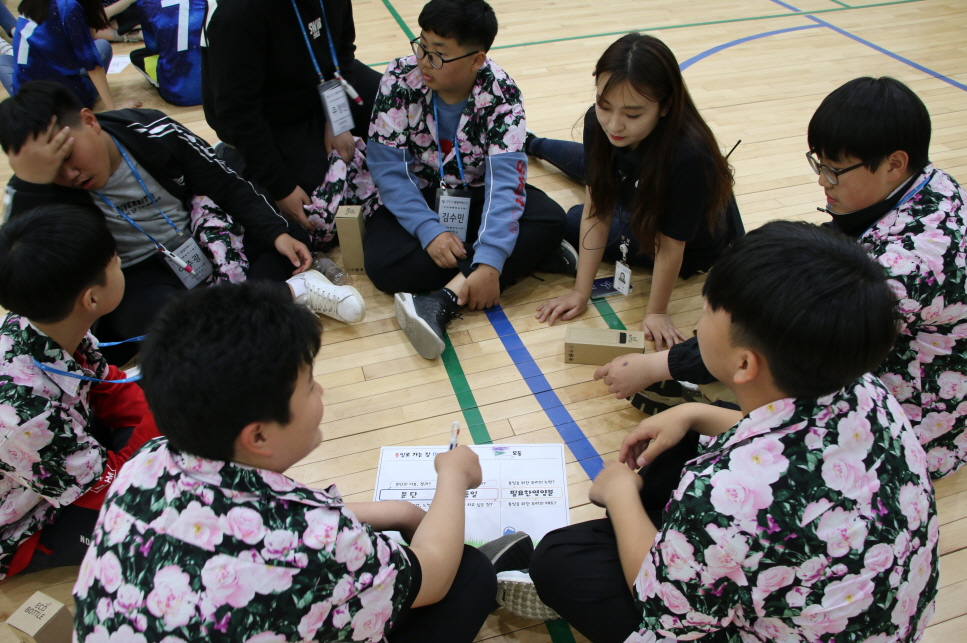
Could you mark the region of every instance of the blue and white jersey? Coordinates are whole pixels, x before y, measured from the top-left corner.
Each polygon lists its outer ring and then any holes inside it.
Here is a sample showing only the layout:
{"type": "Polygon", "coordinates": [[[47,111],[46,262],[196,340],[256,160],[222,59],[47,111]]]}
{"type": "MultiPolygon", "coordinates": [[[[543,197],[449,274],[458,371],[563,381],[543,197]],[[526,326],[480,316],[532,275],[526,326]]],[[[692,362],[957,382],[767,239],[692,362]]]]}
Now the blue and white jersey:
{"type": "Polygon", "coordinates": [[[150,52],[158,54],[156,77],[160,93],[165,100],[173,104],[185,106],[201,104],[201,40],[208,13],[209,0],[137,0],[142,16],[142,29],[146,47],[150,52]]]}
{"type": "Polygon", "coordinates": [[[51,0],[46,18],[41,25],[20,16],[17,21],[13,41],[15,63],[13,78],[13,93],[17,93],[23,84],[33,80],[50,80],[59,82],[70,88],[85,106],[91,107],[99,94],[89,78],[81,74],[81,69],[89,71],[103,65],[95,45],[83,8],[76,0],[51,0]]]}

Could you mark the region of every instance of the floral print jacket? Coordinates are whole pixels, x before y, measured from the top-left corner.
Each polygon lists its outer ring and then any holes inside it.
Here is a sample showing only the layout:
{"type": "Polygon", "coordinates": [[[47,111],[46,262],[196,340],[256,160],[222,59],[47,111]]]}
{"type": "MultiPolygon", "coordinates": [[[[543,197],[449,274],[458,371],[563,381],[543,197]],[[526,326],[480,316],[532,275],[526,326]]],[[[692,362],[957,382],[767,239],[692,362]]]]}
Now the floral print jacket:
{"type": "Polygon", "coordinates": [[[902,405],[927,454],[928,469],[935,480],[951,473],[967,464],[967,298],[967,270],[964,263],[967,246],[967,193],[947,174],[929,165],[915,180],[904,200],[859,238],[871,256],[886,268],[891,286],[898,296],[903,322],[900,338],[878,373],[902,405]]]}
{"type": "MultiPolygon", "coordinates": [[[[9,312],[0,327],[0,495],[0,578],[4,577],[14,555],[22,543],[57,517],[61,508],[104,491],[114,478],[117,458],[90,435],[87,428],[93,416],[110,428],[136,426],[148,411],[143,393],[136,383],[118,384],[93,383],[43,371],[34,364],[33,359],[58,370],[105,379],[120,379],[124,374],[107,364],[97,350],[96,340],[89,333],[82,341],[74,356],[70,356],[57,344],[22,317],[9,312]]],[[[97,500],[84,504],[97,510],[97,500]]]]}
{"type": "Polygon", "coordinates": [[[407,604],[413,569],[402,547],[359,521],[347,510],[334,485],[323,491],[308,488],[278,473],[185,455],[171,449],[163,437],[146,444],[122,470],[109,491],[75,586],[75,641],[93,643],[111,640],[175,643],[200,640],[245,643],[282,643],[288,641],[381,641],[407,604]]]}
{"type": "Polygon", "coordinates": [[[684,640],[762,642],[885,642],[918,640],[933,613],[938,581],[939,524],[925,455],[898,402],[875,376],[867,375],[840,391],[819,400],[785,398],[754,410],[726,433],[705,442],[698,457],[686,465],[679,485],[665,511],[664,524],[635,582],[636,601],[643,614],[642,631],[629,637],[628,643],[673,639],[684,640]]]}

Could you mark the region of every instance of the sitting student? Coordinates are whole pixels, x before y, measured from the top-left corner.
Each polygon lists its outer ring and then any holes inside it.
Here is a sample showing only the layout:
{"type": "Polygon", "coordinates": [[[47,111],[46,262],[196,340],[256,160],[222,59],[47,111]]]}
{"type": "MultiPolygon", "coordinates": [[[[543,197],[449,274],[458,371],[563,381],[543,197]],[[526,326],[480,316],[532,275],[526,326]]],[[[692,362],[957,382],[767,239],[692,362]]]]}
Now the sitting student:
{"type": "Polygon", "coordinates": [[[141,389],[103,359],[89,330],[94,321],[111,311],[123,297],[124,280],[114,242],[101,214],[92,206],[46,205],[6,223],[0,230],[0,305],[9,310],[0,329],[0,507],[0,578],[53,567],[79,564],[86,552],[105,493],[123,463],[146,441],[158,435],[141,389]]]}
{"type": "MultiPolygon", "coordinates": [[[[932,165],[927,157],[932,127],[926,107],[911,89],[893,78],[855,78],[834,91],[823,101],[809,123],[807,158],[826,193],[826,211],[833,216],[829,225],[856,239],[887,271],[889,282],[899,298],[902,315],[901,340],[876,372],[900,401],[927,454],[928,468],[935,479],[942,478],[967,464],[967,342],[964,323],[967,318],[967,280],[962,263],[967,239],[967,194],[952,177],[932,165]]],[[[714,381],[703,364],[696,339],[663,354],[635,355],[615,360],[597,371],[617,397],[628,397],[638,392],[648,413],[683,400],[667,397],[668,386],[651,386],[656,382],[672,379],[700,384],[714,381]]]]}
{"type": "Polygon", "coordinates": [[[94,39],[93,32],[108,28],[109,22],[100,0],[23,0],[19,7],[20,14],[14,36],[13,46],[15,62],[11,84],[12,94],[16,94],[25,83],[37,80],[49,80],[61,83],[70,89],[85,107],[92,108],[99,95],[108,111],[116,108],[106,77],[112,57],[112,47],[106,40],[94,39]]]}
{"type": "Polygon", "coordinates": [[[95,204],[103,211],[117,242],[128,286],[126,297],[98,330],[100,338],[124,339],[141,335],[171,295],[196,285],[162,249],[173,250],[197,238],[219,267],[215,278],[237,281],[245,277],[287,283],[294,296],[318,312],[349,323],[361,320],[366,312],[363,299],[352,286],[334,286],[316,271],[305,272],[313,260],[306,246],[307,233],[278,214],[263,195],[216,159],[213,150],[194,134],[156,110],[126,110],[95,115],[60,85],[51,82],[26,85],[19,94],[0,103],[0,142],[16,174],[7,188],[12,216],[41,203],[62,202],[95,204]],[[183,231],[190,229],[194,233],[185,241],[183,231]]]}
{"type": "Polygon", "coordinates": [[[318,319],[276,291],[252,282],[191,292],[171,303],[152,328],[142,355],[143,387],[164,438],[152,442],[123,469],[108,494],[101,521],[74,588],[76,637],[81,643],[130,634],[134,623],[142,640],[279,641],[472,641],[494,605],[496,586],[494,567],[483,553],[464,544],[465,492],[481,483],[481,469],[475,452],[462,446],[436,456],[437,490],[428,512],[404,501],[344,503],[335,486],[313,490],[282,474],[321,444],[322,390],[311,368],[321,343],[318,319]],[[399,530],[410,545],[404,548],[378,531],[399,530]],[[218,376],[197,377],[202,371],[218,376]]]}
{"type": "Polygon", "coordinates": [[[202,101],[202,79],[201,58],[202,36],[209,9],[209,0],[191,0],[180,3],[173,3],[162,0],[140,0],[138,6],[144,21],[142,30],[145,47],[130,52],[131,62],[157,89],[163,99],[172,104],[182,106],[200,105],[202,101]]]}
{"type": "Polygon", "coordinates": [[[572,178],[587,175],[587,202],[569,210],[567,240],[579,248],[578,274],[572,291],[538,306],[537,319],[552,324],[558,319],[569,320],[586,310],[600,261],[619,261],[627,253],[627,263],[654,269],[648,305],[641,328],[660,350],[687,339],[674,325],[667,310],[676,279],[708,270],[733,240],[745,232],[732,191],[732,172],[711,131],[693,103],[673,53],[664,43],[652,36],[630,33],[613,43],[598,60],[595,70],[597,101],[585,118],[584,144],[538,139],[531,140],[528,149],[540,158],[557,160],[572,178]]]}
{"type": "Polygon", "coordinates": [[[595,643],[667,640],[818,641],[918,641],[932,614],[937,590],[939,523],[924,453],[900,406],[885,384],[869,373],[888,355],[897,336],[896,299],[880,266],[841,234],[806,223],[772,222],[734,242],[711,271],[703,290],[707,301],[697,328],[706,364],[737,396],[741,412],[703,404],[683,404],[644,421],[624,439],[618,462],[607,463],[589,492],[591,501],[607,509],[608,517],[555,530],[543,538],[530,560],[530,576],[542,601],[595,643]],[[632,470],[689,439],[698,447],[698,457],[671,474],[678,484],[670,498],[653,498],[652,481],[632,470]]]}
{"type": "Polygon", "coordinates": [[[527,158],[521,151],[526,129],[521,93],[512,80],[487,55],[497,33],[497,19],[491,7],[482,0],[431,0],[418,16],[422,34],[411,43],[414,55],[392,61],[383,77],[372,118],[367,162],[384,205],[369,218],[365,243],[366,272],[378,289],[395,294],[397,319],[420,355],[431,360],[444,352],[443,329],[465,304],[473,311],[498,304],[501,289],[536,270],[554,272],[573,270],[577,262],[573,250],[561,245],[565,222],[563,209],[541,191],[526,184],[527,158]],[[439,213],[438,192],[444,185],[451,194],[452,219],[439,213]],[[413,297],[412,292],[437,291],[430,295],[413,297]]]}

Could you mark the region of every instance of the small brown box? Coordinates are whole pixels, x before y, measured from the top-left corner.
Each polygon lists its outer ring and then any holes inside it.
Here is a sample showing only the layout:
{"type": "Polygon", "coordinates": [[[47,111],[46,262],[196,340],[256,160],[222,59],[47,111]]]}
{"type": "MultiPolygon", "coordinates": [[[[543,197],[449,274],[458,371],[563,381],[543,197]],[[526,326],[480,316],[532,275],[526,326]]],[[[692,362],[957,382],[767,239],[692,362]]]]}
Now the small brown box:
{"type": "Polygon", "coordinates": [[[65,605],[42,592],[36,592],[8,618],[6,622],[16,637],[25,643],[69,643],[72,637],[73,625],[73,616],[65,605]]]}
{"type": "Polygon", "coordinates": [[[342,253],[342,268],[350,274],[365,274],[363,241],[365,234],[365,223],[361,210],[361,206],[341,206],[337,209],[335,224],[342,253]]]}
{"type": "Polygon", "coordinates": [[[565,362],[572,363],[598,365],[606,364],[616,357],[631,353],[643,353],[645,349],[645,343],[644,332],[609,329],[593,329],[574,327],[568,327],[565,339],[565,362]]]}

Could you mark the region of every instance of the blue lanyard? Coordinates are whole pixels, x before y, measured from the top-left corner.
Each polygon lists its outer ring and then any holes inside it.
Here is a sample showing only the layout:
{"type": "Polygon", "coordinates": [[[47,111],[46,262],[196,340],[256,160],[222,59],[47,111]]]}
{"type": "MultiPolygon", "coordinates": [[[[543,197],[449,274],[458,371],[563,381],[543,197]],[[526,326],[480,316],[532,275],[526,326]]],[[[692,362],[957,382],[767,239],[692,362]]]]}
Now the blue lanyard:
{"type": "MultiPolygon", "coordinates": [[[[65,376],[75,379],[86,381],[102,383],[112,383],[117,384],[133,382],[140,380],[143,377],[139,374],[133,377],[117,380],[105,380],[60,370],[44,365],[34,358],[33,362],[37,367],[46,372],[58,375],[65,376]]],[[[128,341],[135,341],[133,340],[125,340],[128,341]]]]}
{"type": "Polygon", "coordinates": [[[97,347],[109,347],[131,342],[139,342],[144,340],[148,336],[146,335],[136,337],[115,342],[107,342],[99,343],[97,347]]]}
{"type": "MultiPolygon", "coordinates": [[[[441,187],[446,187],[443,161],[444,155],[441,144],[440,120],[438,115],[437,98],[436,92],[434,92],[432,102],[433,104],[434,116],[437,132],[437,139],[439,170],[441,187]]],[[[464,174],[458,140],[459,132],[459,127],[457,134],[452,142],[458,167],[459,174],[461,182],[466,186],[466,182],[464,174]]]]}
{"type": "MultiPolygon", "coordinates": [[[[335,76],[342,82],[341,72],[337,55],[329,27],[323,1],[319,0],[320,7],[322,11],[322,21],[326,31],[330,52],[335,70],[335,76]]],[[[309,39],[299,11],[296,4],[296,0],[292,0],[292,5],[296,14],[301,29],[314,67],[319,78],[320,82],[324,81],[324,76],[320,68],[309,39]]]]}
{"type": "MultiPolygon", "coordinates": [[[[115,143],[124,160],[142,189],[164,219],[179,235],[183,234],[160,207],[153,196],[147,188],[145,183],[125,151],[116,140],[111,136],[115,143]]],[[[125,220],[144,234],[154,243],[159,250],[163,250],[163,246],[156,240],[137,223],[126,214],[121,211],[105,196],[99,192],[95,192],[99,198],[125,220]]]]}

